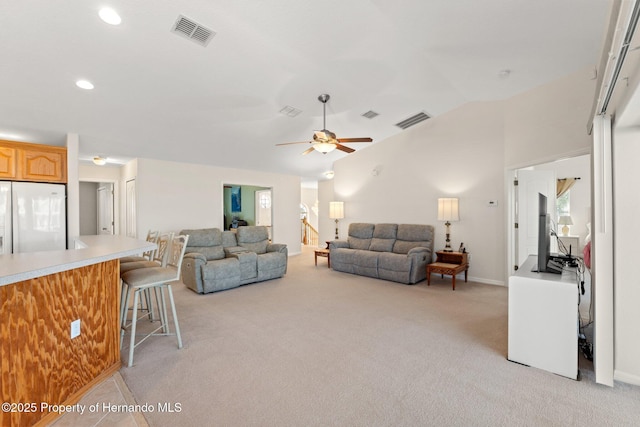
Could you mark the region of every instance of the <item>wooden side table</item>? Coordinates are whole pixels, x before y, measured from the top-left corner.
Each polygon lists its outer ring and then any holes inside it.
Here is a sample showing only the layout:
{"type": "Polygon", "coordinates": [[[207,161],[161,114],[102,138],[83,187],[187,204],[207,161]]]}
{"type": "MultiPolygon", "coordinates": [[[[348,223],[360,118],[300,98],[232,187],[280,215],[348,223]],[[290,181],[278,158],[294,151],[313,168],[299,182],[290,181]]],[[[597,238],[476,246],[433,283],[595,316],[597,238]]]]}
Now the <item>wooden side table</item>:
{"type": "Polygon", "coordinates": [[[467,253],[436,251],[437,257],[435,262],[428,264],[426,268],[427,282],[428,286],[430,286],[431,273],[435,272],[441,274],[443,278],[444,274],[452,276],[452,287],[455,291],[456,275],[464,271],[465,275],[465,282],[467,282],[468,266],[469,268],[467,253]]]}
{"type": "Polygon", "coordinates": [[[330,253],[329,249],[316,249],[314,252],[314,258],[316,267],[317,265],[317,260],[318,256],[322,257],[326,257],[328,261],[328,268],[330,268],[330,253]]]}

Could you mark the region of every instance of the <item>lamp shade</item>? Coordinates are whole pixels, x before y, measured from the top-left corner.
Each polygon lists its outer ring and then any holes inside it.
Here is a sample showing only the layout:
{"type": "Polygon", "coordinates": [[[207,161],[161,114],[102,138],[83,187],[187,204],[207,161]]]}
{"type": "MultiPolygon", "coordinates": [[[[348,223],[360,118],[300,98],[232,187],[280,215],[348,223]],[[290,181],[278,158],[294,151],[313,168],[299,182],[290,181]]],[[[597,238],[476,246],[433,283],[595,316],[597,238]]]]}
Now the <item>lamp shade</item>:
{"type": "Polygon", "coordinates": [[[438,198],[438,221],[458,221],[459,219],[458,198],[438,198]]]}
{"type": "Polygon", "coordinates": [[[330,219],[343,219],[344,217],[344,202],[332,201],[334,202],[330,202],[329,207],[329,215],[330,219]]]}
{"type": "Polygon", "coordinates": [[[562,215],[564,216],[560,216],[559,221],[558,223],[562,225],[573,225],[572,219],[571,216],[567,215],[562,215]]]}

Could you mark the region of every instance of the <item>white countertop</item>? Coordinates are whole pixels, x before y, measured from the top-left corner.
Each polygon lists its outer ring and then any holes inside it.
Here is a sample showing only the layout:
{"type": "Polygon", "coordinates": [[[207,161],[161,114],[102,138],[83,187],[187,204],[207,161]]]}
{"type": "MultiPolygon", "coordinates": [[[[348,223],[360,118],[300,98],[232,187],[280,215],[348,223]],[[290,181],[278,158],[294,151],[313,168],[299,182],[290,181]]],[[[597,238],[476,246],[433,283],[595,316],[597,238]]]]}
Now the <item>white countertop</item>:
{"type": "Polygon", "coordinates": [[[0,286],[6,285],[43,276],[132,255],[138,254],[156,247],[155,243],[124,236],[108,235],[100,235],[96,236],[81,236],[75,239],[79,249],[24,253],[5,255],[0,255],[0,286]]]}

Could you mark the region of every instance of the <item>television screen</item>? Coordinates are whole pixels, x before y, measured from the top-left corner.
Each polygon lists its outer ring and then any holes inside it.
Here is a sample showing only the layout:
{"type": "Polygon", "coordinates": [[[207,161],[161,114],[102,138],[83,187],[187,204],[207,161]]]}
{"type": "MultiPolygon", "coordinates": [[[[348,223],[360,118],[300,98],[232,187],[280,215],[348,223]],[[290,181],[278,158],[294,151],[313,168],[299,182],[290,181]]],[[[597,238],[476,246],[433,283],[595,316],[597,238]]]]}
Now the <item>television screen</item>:
{"type": "Polygon", "coordinates": [[[539,193],[538,200],[538,242],[537,265],[533,271],[542,272],[547,272],[547,266],[550,256],[550,219],[547,210],[547,197],[541,193],[539,193]]]}

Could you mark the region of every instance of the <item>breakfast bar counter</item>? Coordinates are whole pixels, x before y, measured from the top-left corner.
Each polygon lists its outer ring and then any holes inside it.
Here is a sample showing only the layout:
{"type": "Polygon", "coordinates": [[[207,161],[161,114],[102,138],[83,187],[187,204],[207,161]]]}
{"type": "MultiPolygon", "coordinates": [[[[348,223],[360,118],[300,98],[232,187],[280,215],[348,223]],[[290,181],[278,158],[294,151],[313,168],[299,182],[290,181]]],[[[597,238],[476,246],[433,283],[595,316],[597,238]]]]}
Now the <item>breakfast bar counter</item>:
{"type": "Polygon", "coordinates": [[[125,236],[107,235],[97,235],[95,236],[81,236],[75,239],[77,249],[12,254],[8,255],[0,255],[0,286],[89,265],[120,258],[126,256],[139,254],[150,249],[155,248],[155,244],[125,236]]]}
{"type": "Polygon", "coordinates": [[[120,366],[119,300],[120,296],[119,258],[140,253],[155,248],[155,244],[123,236],[102,235],[98,236],[82,236],[76,239],[76,249],[31,253],[0,255],[0,387],[3,400],[10,410],[0,413],[0,426],[45,425],[61,414],[55,408],[76,403],[89,389],[118,370],[120,366]]]}

